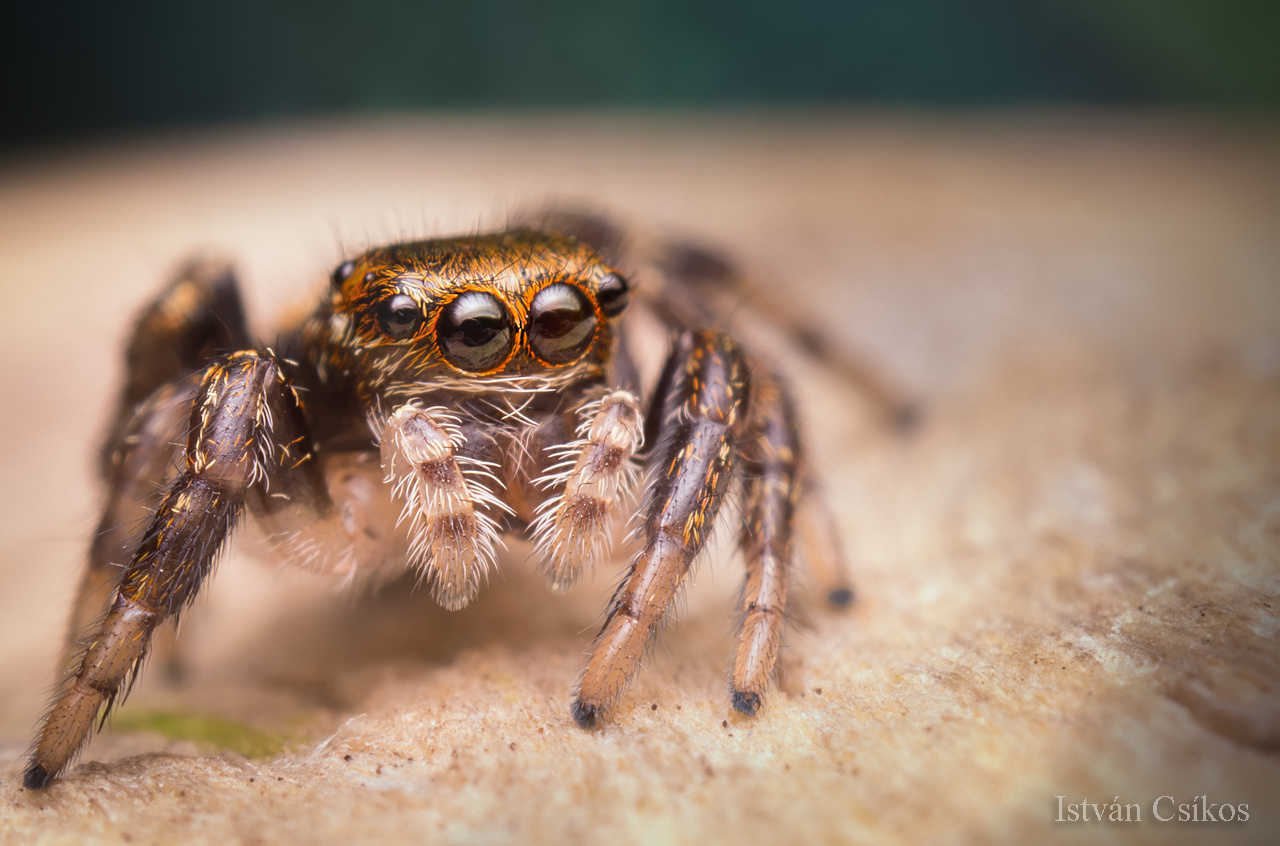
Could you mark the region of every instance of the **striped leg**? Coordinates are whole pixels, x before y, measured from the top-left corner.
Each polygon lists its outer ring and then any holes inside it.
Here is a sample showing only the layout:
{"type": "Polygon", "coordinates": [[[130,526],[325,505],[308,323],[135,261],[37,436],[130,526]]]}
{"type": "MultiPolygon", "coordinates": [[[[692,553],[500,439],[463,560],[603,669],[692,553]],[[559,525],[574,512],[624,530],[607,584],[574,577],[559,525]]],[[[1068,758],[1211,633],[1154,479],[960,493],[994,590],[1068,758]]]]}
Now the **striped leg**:
{"type": "Polygon", "coordinates": [[[742,609],[737,648],[730,684],[733,708],[745,714],[755,715],[776,667],[790,574],[793,564],[792,533],[799,490],[797,475],[799,440],[789,400],[772,380],[758,379],[753,397],[757,422],[745,447],[744,523],[739,540],[745,556],[747,572],[741,596],[742,609]]]}
{"type": "Polygon", "coordinates": [[[695,558],[706,541],[735,468],[737,450],[747,425],[749,404],[748,366],[732,340],[715,332],[701,331],[684,334],[673,353],[675,366],[669,369],[658,425],[667,432],[657,453],[661,473],[651,494],[643,531],[646,545],[633,561],[628,575],[616,593],[571,707],[575,719],[583,728],[593,726],[601,713],[615,702],[639,664],[644,647],[665,616],[695,558]]]}
{"type": "Polygon", "coordinates": [[[247,344],[247,328],[234,276],[228,263],[210,259],[192,261],[182,267],[165,289],[137,316],[125,350],[126,378],[101,456],[101,469],[107,484],[107,497],[77,593],[61,667],[69,670],[84,647],[82,639],[92,634],[89,628],[101,614],[108,597],[132,556],[157,496],[169,478],[200,372],[217,353],[242,348],[247,344]]]}
{"type": "Polygon", "coordinates": [[[87,740],[95,722],[127,693],[126,680],[135,677],[145,659],[154,630],[189,604],[212,569],[216,556],[241,512],[247,488],[277,475],[286,476],[311,463],[299,402],[271,355],[242,351],[207,367],[192,406],[184,469],[170,485],[122,579],[114,601],[85,650],[77,672],[60,693],[42,727],[23,779],[27,788],[42,788],[63,770],[87,740]]]}
{"type": "Polygon", "coordinates": [[[195,385],[193,380],[163,386],[141,405],[114,456],[105,506],[89,550],[88,559],[77,593],[61,667],[69,670],[86,645],[82,639],[93,634],[90,628],[107,604],[108,594],[124,571],[125,563],[131,560],[157,493],[162,490],[178,447],[173,444],[189,416],[195,385]]]}

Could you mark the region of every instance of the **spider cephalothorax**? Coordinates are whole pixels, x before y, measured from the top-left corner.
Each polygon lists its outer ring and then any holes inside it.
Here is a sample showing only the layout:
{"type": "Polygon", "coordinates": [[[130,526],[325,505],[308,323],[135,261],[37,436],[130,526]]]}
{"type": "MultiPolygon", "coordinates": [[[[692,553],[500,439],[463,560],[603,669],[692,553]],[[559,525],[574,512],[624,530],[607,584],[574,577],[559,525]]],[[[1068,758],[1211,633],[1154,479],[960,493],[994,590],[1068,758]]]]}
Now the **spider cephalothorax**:
{"type": "MultiPolygon", "coordinates": [[[[725,266],[682,247],[656,263],[647,296],[620,272],[617,232],[595,221],[567,216],[544,228],[381,246],[338,265],[322,302],[273,349],[250,347],[236,285],[226,264],[192,262],[140,317],[129,346],[129,379],[103,455],[109,493],[72,619],[74,668],[43,726],[24,777],[28,787],[42,787],[65,768],[141,666],[156,628],[177,616],[199,591],[230,531],[248,510],[286,560],[356,583],[416,570],[447,609],[466,606],[482,585],[504,532],[534,540],[541,570],[555,590],[567,589],[608,552],[613,517],[637,495],[644,500],[631,518],[638,547],[612,600],[571,706],[575,720],[585,728],[616,702],[706,541],[731,484],[741,497],[739,544],[747,562],[730,696],[735,709],[753,715],[774,673],[793,560],[795,527],[807,520],[814,537],[826,536],[825,513],[809,491],[791,402],[779,377],[718,328],[698,286],[724,283],[725,266]],[[628,318],[636,314],[670,330],[660,349],[631,335],[628,318]],[[104,617],[93,598],[109,587],[114,597],[104,617]],[[149,491],[165,490],[153,514],[147,509],[149,491]],[[634,491],[640,468],[647,468],[648,490],[634,491]],[[124,527],[140,522],[147,527],[135,538],[124,527]],[[646,368],[655,351],[666,363],[646,368]]],[[[849,601],[837,569],[827,568],[833,601],[849,601]]]]}
{"type": "Polygon", "coordinates": [[[483,237],[404,243],[376,249],[343,264],[333,273],[330,307],[307,330],[310,352],[322,373],[343,367],[358,379],[361,398],[376,394],[385,400],[432,388],[477,393],[487,391],[548,391],[602,376],[613,345],[612,321],[627,305],[628,283],[588,248],[565,236],[518,229],[483,237]]]}

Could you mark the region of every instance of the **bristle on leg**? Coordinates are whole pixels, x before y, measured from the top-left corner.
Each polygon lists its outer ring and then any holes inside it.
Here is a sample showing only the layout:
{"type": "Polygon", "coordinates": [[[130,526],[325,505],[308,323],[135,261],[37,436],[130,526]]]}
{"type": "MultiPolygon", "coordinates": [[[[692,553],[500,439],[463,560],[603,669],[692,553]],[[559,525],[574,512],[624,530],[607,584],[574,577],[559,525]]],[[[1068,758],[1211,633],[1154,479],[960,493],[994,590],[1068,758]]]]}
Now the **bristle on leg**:
{"type": "Polygon", "coordinates": [[[626,390],[617,390],[582,408],[577,440],[556,449],[552,456],[560,460],[538,481],[541,486],[556,493],[543,502],[533,526],[541,570],[557,592],[567,590],[608,553],[613,514],[620,498],[633,489],[636,477],[635,454],[642,444],[642,416],[637,398],[626,390]]]}
{"type": "Polygon", "coordinates": [[[403,504],[398,523],[407,525],[410,539],[409,563],[430,581],[436,601],[449,610],[460,610],[473,599],[495,561],[495,547],[499,542],[499,527],[491,513],[510,509],[496,497],[486,483],[501,484],[481,462],[459,458],[455,453],[466,443],[455,418],[442,408],[425,409],[411,404],[400,407],[389,417],[381,439],[382,463],[386,482],[392,486],[394,499],[403,504]]]}

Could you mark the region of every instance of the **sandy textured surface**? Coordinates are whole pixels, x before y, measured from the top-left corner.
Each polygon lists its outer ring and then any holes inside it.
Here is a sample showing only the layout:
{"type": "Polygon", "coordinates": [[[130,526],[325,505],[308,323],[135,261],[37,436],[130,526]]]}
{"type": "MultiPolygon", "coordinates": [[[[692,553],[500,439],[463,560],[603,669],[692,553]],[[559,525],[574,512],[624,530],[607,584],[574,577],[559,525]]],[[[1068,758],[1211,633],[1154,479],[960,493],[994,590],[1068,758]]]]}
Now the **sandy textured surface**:
{"type": "Polygon", "coordinates": [[[0,673],[0,842],[212,842],[923,842],[1066,839],[1280,842],[1280,131],[1171,120],[1045,118],[704,121],[568,117],[367,122],[191,137],[70,150],[0,163],[0,398],[0,673]],[[567,696],[604,605],[611,575],[553,597],[515,546],[500,576],[469,609],[452,615],[394,587],[371,598],[335,596],[313,578],[230,555],[184,627],[186,678],[171,684],[153,671],[69,775],[42,794],[19,789],[21,757],[41,710],[98,497],[91,460],[120,375],[118,349],[128,318],[176,261],[198,246],[238,255],[255,322],[269,340],[272,316],[320,284],[344,246],[486,226],[548,201],[579,202],[724,247],[764,278],[780,279],[818,328],[863,354],[926,404],[927,423],[910,439],[882,430],[854,391],[821,365],[788,360],[855,564],[859,603],[845,615],[811,604],[790,632],[781,688],[754,721],[731,714],[725,693],[730,607],[739,568],[726,549],[702,566],[684,609],[605,728],[585,733],[570,721],[567,696]],[[1249,806],[1245,823],[1159,823],[1151,815],[1157,798],[1249,806]],[[1059,794],[1073,802],[1138,804],[1143,822],[1057,823],[1059,794]]]}

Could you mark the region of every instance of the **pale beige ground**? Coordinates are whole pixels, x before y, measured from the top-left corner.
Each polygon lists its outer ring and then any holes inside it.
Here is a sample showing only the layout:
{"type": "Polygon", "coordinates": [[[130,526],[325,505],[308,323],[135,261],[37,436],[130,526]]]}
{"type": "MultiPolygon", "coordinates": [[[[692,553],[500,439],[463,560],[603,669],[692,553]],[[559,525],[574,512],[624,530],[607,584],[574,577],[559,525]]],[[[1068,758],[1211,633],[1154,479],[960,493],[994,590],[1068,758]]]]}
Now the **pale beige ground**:
{"type": "Polygon", "coordinates": [[[396,842],[1028,842],[1045,839],[1280,841],[1280,130],[1191,120],[1086,116],[709,119],[557,116],[352,122],[86,147],[0,163],[0,467],[0,842],[396,842]],[[589,734],[571,724],[567,697],[606,598],[609,573],[561,598],[549,594],[516,547],[499,577],[469,610],[450,615],[395,589],[369,600],[335,597],[310,579],[230,556],[186,625],[189,676],[176,687],[147,676],[122,713],[212,715],[287,739],[284,755],[254,760],[199,742],[128,730],[100,734],[70,775],[41,795],[19,789],[20,758],[42,707],[98,496],[91,460],[119,374],[118,346],[129,315],[182,255],[206,245],[238,255],[258,326],[322,280],[344,245],[475,228],[549,201],[577,202],[716,244],[788,286],[819,328],[844,340],[925,401],[928,422],[913,439],[880,430],[854,394],[820,367],[792,363],[810,430],[856,564],[859,604],[845,616],[814,607],[790,634],[783,686],[755,721],[730,714],[724,684],[737,565],[727,554],[701,567],[686,607],[608,725],[589,734]],[[1181,825],[1151,820],[1158,796],[1249,805],[1248,823],[1181,825]],[[1143,823],[1053,824],[1059,796],[1139,804],[1143,823]]]}

